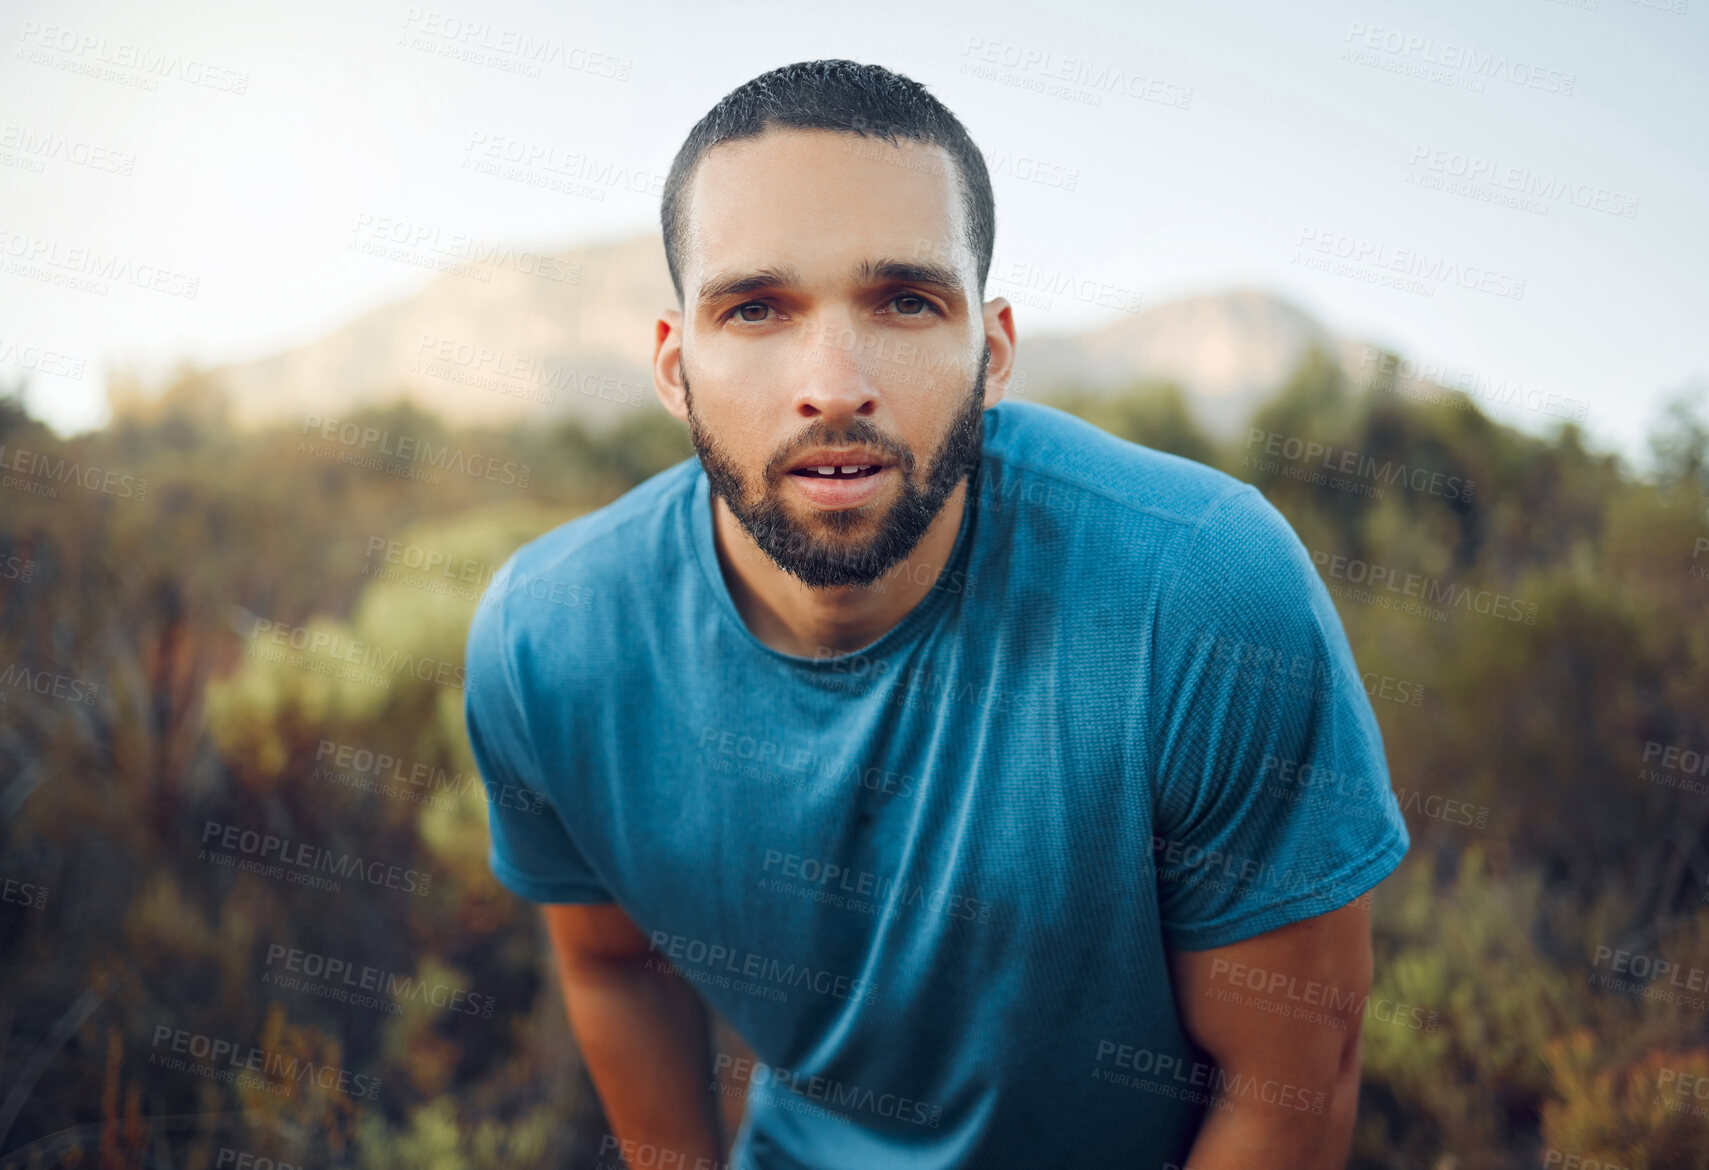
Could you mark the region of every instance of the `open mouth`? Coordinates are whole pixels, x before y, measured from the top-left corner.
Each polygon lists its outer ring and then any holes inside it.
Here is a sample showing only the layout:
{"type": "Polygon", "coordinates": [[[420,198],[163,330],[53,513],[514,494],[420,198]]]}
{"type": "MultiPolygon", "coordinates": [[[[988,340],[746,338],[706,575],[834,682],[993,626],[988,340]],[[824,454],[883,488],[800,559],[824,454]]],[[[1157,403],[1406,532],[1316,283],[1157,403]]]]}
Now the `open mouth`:
{"type": "Polygon", "coordinates": [[[881,469],[881,465],[873,464],[858,464],[854,465],[829,465],[796,469],[788,474],[810,478],[833,479],[851,479],[864,478],[878,473],[881,469]]]}

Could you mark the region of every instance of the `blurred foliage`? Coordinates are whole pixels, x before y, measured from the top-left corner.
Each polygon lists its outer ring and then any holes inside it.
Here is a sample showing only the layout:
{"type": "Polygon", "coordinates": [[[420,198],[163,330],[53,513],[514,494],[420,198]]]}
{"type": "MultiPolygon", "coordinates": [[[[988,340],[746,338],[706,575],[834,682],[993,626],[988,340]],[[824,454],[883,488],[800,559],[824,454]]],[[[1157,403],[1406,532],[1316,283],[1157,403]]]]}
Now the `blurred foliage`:
{"type": "Polygon", "coordinates": [[[1111,433],[1148,446],[1200,462],[1214,463],[1214,446],[1195,423],[1182,388],[1172,382],[1142,382],[1121,395],[1104,396],[1083,390],[1072,390],[1056,394],[1049,399],[1051,405],[1075,414],[1111,433]]]}
{"type": "Polygon", "coordinates": [[[1651,449],[1661,481],[1709,490],[1709,383],[1698,377],[1677,390],[1664,406],[1662,419],[1650,437],[1651,449]]]}
{"type": "MultiPolygon", "coordinates": [[[[0,393],[0,445],[77,467],[14,477],[0,493],[0,672],[0,844],[0,876],[42,891],[43,907],[0,901],[0,1166],[215,1166],[223,1148],[297,1164],[419,1170],[592,1167],[601,1113],[572,1043],[533,909],[497,887],[486,866],[485,804],[464,734],[455,669],[479,589],[515,547],[693,454],[681,424],[656,411],[596,433],[575,422],[458,430],[406,403],[353,413],[345,422],[528,468],[527,486],[449,472],[425,482],[340,460],[351,449],[290,427],[235,432],[219,385],[186,368],[160,396],[120,379],[109,427],[61,440],[0,393]],[[338,895],[207,861],[206,826],[242,828],[433,875],[425,895],[383,889],[338,895]],[[385,1089],[372,1101],[307,1082],[240,1086],[151,1065],[164,1026],[377,1077],[385,1089]],[[361,1007],[277,981],[291,951],[378,969],[411,986],[456,987],[491,1006],[491,1016],[403,995],[361,1007]],[[340,676],[338,655],[272,646],[271,630],[416,665],[340,676]]],[[[1428,404],[1348,382],[1329,357],[1313,353],[1249,422],[1252,428],[1473,483],[1470,492],[1340,491],[1292,473],[1243,432],[1224,441],[1203,432],[1179,386],[1146,382],[1114,396],[1069,391],[1051,400],[1121,437],[1214,465],[1261,488],[1313,551],[1497,592],[1534,607],[1535,625],[1454,607],[1445,620],[1337,598],[1361,670],[1422,685],[1421,706],[1374,699],[1396,789],[1483,810],[1475,826],[1406,806],[1415,849],[1376,898],[1376,998],[1433,1012],[1428,1031],[1367,1018],[1357,1167],[1473,1170],[1542,1165],[1549,1149],[1635,1168],[1706,1167],[1708,1103],[1673,1091],[1683,1077],[1709,1076],[1709,1010],[1594,984],[1598,947],[1664,957],[1684,969],[1709,969],[1709,795],[1659,780],[1645,744],[1709,746],[1709,509],[1709,435],[1701,392],[1681,391],[1657,423],[1651,476],[1591,450],[1574,424],[1531,437],[1452,402],[1428,404]]]]}

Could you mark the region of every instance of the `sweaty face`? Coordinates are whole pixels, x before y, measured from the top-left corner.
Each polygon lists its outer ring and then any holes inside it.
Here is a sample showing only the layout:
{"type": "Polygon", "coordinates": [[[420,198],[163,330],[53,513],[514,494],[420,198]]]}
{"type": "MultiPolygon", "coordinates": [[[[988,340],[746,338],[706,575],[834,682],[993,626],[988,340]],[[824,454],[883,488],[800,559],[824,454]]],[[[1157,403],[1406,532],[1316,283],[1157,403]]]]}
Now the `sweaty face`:
{"type": "Polygon", "coordinates": [[[774,128],[756,138],[720,144],[702,156],[687,191],[680,407],[710,484],[758,547],[780,568],[813,588],[870,585],[911,554],[981,453],[983,410],[996,401],[985,385],[990,352],[954,161],[941,147],[825,131],[774,128]]]}
{"type": "Polygon", "coordinates": [[[870,585],[912,552],[963,476],[976,466],[982,449],[985,370],[990,356],[987,349],[976,379],[963,397],[962,406],[928,460],[920,460],[913,449],[859,417],[840,430],[816,422],[772,455],[752,486],[736,460],[707,429],[695,411],[686,368],[683,379],[688,398],[689,431],[713,492],[722,497],[754,542],[784,571],[813,587],[870,585]],[[886,504],[883,498],[849,507],[801,512],[799,504],[792,504],[786,475],[824,477],[817,471],[785,472],[797,455],[813,449],[855,447],[879,450],[895,459],[900,489],[886,504]]]}

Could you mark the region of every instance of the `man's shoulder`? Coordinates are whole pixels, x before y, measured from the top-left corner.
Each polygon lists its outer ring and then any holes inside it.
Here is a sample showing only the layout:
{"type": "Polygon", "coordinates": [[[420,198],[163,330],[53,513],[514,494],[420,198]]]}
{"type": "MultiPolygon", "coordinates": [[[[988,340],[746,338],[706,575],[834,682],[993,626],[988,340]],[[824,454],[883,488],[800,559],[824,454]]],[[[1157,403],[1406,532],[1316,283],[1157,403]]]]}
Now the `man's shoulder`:
{"type": "Polygon", "coordinates": [[[685,507],[699,469],[698,460],[692,457],[659,472],[606,505],[567,521],[520,546],[499,571],[517,577],[573,578],[593,588],[649,573],[657,561],[678,553],[680,508],[685,507]]]}
{"type": "Polygon", "coordinates": [[[1088,523],[1149,524],[1195,528],[1237,496],[1262,496],[1246,483],[1214,467],[1123,439],[1060,409],[1039,403],[1004,400],[987,412],[986,452],[996,481],[987,491],[1088,523]]]}
{"type": "Polygon", "coordinates": [[[1063,411],[1038,403],[1002,403],[987,414],[987,423],[995,423],[986,471],[994,482],[982,488],[982,499],[1009,509],[1017,529],[1029,543],[1070,553],[1053,557],[1064,574],[1099,573],[1132,582],[1160,599],[1169,598],[1197,615],[1235,622],[1238,609],[1264,615],[1284,607],[1328,605],[1309,555],[1289,521],[1255,486],[1208,465],[1124,440],[1063,411]]]}
{"type": "Polygon", "coordinates": [[[526,659],[551,660],[566,668],[578,661],[604,660],[599,641],[614,637],[634,619],[633,607],[666,596],[671,578],[687,570],[694,558],[684,536],[684,516],[700,467],[692,457],[658,473],[609,504],[565,522],[519,547],[496,571],[479,602],[470,634],[471,657],[482,640],[506,647],[504,652],[516,655],[519,669],[526,659]]]}

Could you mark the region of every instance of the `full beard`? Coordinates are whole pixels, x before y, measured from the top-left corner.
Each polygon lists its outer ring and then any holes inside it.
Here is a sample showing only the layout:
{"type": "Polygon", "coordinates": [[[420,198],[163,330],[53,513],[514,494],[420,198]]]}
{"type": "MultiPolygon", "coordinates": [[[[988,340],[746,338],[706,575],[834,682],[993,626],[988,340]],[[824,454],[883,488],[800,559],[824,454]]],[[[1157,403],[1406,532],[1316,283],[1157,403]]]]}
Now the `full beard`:
{"type": "Polygon", "coordinates": [[[807,445],[847,446],[863,445],[894,456],[901,483],[900,497],[889,506],[874,535],[864,540],[834,538],[852,532],[869,514],[863,507],[817,513],[804,524],[792,518],[782,497],[781,473],[752,501],[740,471],[717,440],[705,430],[694,410],[685,368],[683,374],[690,435],[713,494],[722,497],[745,531],[780,569],[813,588],[871,585],[913,551],[963,477],[976,472],[982,451],[984,390],[990,350],[986,348],[973,384],[935,453],[922,483],[915,482],[918,463],[912,450],[889,438],[864,419],[855,419],[841,434],[815,424],[792,449],[807,445]],[[829,529],[833,537],[820,536],[814,529],[829,529]]]}

